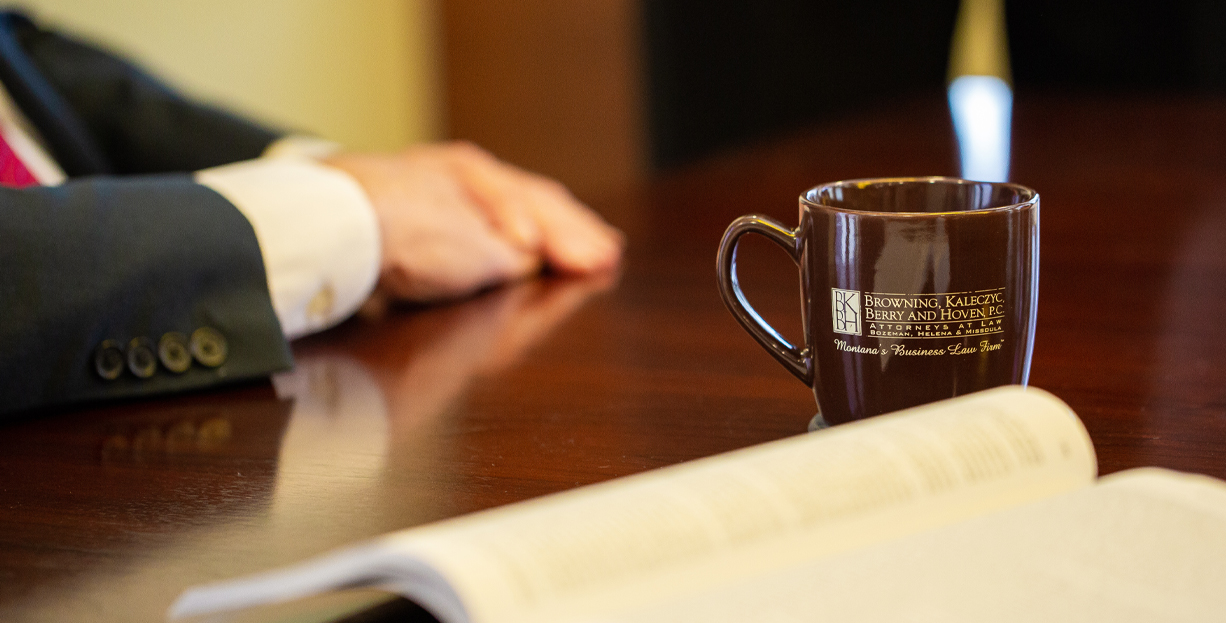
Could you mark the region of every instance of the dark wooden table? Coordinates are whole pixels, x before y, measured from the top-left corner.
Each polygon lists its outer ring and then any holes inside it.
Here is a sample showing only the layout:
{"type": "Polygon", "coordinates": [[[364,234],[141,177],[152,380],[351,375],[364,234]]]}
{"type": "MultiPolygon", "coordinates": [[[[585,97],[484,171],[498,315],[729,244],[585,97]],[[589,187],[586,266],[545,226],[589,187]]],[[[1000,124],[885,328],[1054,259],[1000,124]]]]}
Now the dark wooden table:
{"type": "MultiPolygon", "coordinates": [[[[504,288],[453,306],[368,311],[331,332],[296,343],[297,369],[270,384],[46,415],[0,425],[0,621],[157,621],[183,587],[288,563],[373,535],[799,433],[815,411],[811,394],[741,331],[718,299],[714,273],[716,244],[726,224],[741,213],[762,212],[795,223],[797,194],[816,183],[855,176],[956,174],[954,144],[943,102],[936,97],[840,120],[785,140],[739,151],[592,203],[629,234],[631,245],[620,276],[579,281],[546,279],[504,288]]],[[[1084,419],[1095,441],[1102,473],[1145,464],[1226,476],[1226,101],[1189,98],[1077,98],[1021,95],[1015,106],[1013,180],[1038,188],[1042,197],[1042,284],[1032,383],[1064,398],[1084,419]]],[[[748,240],[741,271],[750,297],[766,318],[794,338],[800,337],[796,270],[781,251],[760,240],[748,240]]],[[[373,602],[374,595],[358,594],[244,614],[241,620],[329,620],[373,602]]],[[[354,619],[390,619],[407,611],[394,603],[354,619]]]]}

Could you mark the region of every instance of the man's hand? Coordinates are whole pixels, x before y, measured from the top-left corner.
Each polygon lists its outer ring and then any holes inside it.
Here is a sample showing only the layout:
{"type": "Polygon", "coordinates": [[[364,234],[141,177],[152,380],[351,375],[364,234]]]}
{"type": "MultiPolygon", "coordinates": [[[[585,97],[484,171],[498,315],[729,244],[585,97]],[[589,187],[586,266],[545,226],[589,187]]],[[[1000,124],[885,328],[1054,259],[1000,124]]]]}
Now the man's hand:
{"type": "Polygon", "coordinates": [[[462,142],[414,147],[393,155],[341,154],[324,161],[352,175],[366,191],[378,216],[383,246],[379,289],[398,299],[428,301],[466,296],[488,286],[533,275],[546,266],[563,273],[582,274],[610,269],[619,262],[624,240],[622,234],[573,197],[559,182],[511,166],[472,144],[462,142]]]}

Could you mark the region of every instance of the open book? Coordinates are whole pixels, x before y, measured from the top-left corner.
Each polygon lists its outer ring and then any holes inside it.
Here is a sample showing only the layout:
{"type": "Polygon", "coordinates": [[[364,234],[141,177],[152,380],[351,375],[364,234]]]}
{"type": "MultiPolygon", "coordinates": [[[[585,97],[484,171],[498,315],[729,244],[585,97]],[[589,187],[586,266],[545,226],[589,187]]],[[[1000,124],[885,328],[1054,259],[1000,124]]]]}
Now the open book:
{"type": "Polygon", "coordinates": [[[1226,614],[1226,482],[1154,469],[1133,470],[1096,481],[1096,460],[1085,428],[1064,403],[1039,389],[1000,388],[391,534],[281,570],[187,590],[171,608],[171,618],[194,616],[354,587],[379,587],[416,601],[444,622],[868,620],[1209,620],[1226,614]]]}

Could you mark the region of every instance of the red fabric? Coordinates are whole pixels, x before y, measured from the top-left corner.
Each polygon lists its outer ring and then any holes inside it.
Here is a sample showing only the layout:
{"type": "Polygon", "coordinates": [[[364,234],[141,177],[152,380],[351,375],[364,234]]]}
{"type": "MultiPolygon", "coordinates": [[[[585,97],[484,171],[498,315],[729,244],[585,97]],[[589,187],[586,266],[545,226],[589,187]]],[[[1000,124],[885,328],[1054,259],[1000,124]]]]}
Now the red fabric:
{"type": "Polygon", "coordinates": [[[0,133],[0,185],[18,188],[40,185],[38,181],[11,148],[7,141],[0,133]]]}

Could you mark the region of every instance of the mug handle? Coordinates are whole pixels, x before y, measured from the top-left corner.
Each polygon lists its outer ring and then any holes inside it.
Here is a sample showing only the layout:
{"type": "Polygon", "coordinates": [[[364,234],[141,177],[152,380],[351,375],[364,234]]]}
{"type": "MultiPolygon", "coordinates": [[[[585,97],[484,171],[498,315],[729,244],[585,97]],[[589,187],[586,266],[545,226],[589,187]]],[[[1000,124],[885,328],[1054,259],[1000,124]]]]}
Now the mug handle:
{"type": "Polygon", "coordinates": [[[726,306],[743,328],[777,360],[794,375],[808,386],[812,387],[814,375],[812,358],[808,348],[798,348],[789,342],[759,316],[749,303],[740,288],[736,268],[736,254],[740,238],[747,233],[756,233],[764,236],[785,249],[796,264],[800,265],[801,245],[797,230],[791,230],[769,217],[757,215],[747,215],[734,220],[727,229],[722,239],[717,258],[717,271],[721,296],[726,306]]]}

